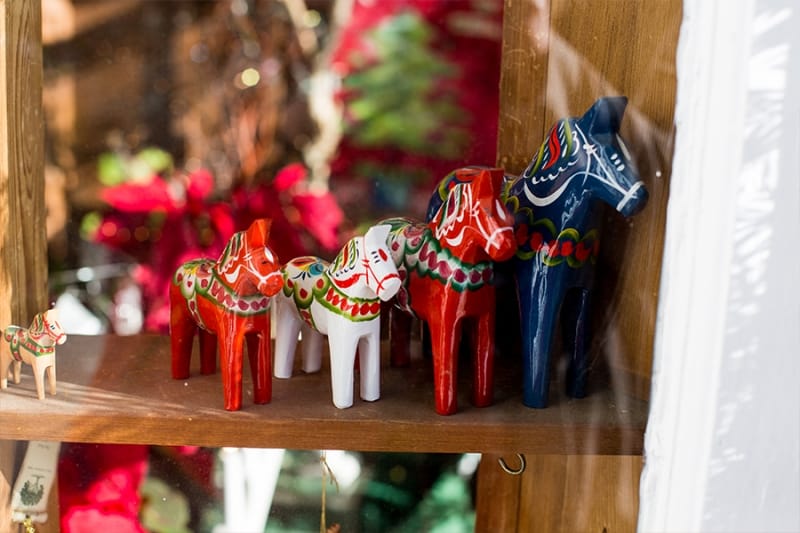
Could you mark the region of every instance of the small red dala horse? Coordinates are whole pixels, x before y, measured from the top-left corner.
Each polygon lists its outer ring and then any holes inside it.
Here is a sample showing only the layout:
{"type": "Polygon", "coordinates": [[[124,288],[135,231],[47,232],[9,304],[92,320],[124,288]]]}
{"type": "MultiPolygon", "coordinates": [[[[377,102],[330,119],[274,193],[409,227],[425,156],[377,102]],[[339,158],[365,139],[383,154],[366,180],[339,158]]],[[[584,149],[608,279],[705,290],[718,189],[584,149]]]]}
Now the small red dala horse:
{"type": "Polygon", "coordinates": [[[234,234],[217,261],[202,259],[187,262],[177,269],[170,287],[170,322],[172,373],[173,379],[185,379],[189,377],[192,346],[195,332],[199,331],[199,339],[202,375],[216,373],[216,348],[219,343],[225,410],[239,410],[242,402],[242,358],[243,346],[246,338],[254,388],[254,404],[265,404],[272,399],[269,299],[282,288],[283,281],[277,257],[267,246],[271,222],[267,218],[254,221],[248,230],[234,234]]]}

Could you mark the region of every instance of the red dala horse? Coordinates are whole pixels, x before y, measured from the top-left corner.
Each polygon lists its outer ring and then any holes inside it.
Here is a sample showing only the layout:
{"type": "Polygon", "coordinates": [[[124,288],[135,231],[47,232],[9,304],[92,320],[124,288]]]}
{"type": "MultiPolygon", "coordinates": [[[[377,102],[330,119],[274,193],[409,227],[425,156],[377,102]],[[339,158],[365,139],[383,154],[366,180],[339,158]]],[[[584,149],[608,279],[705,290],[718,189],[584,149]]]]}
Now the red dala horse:
{"type": "MultiPolygon", "coordinates": [[[[499,199],[503,177],[503,169],[474,167],[467,167],[452,172],[442,180],[437,189],[441,202],[433,201],[428,224],[401,218],[389,219],[381,222],[392,226],[387,242],[404,284],[396,298],[396,306],[426,322],[430,330],[432,344],[436,411],[444,416],[457,412],[457,361],[463,325],[467,320],[473,354],[473,403],[480,407],[493,403],[495,308],[495,289],[493,285],[493,262],[509,260],[517,250],[512,218],[499,199]]],[[[408,331],[410,319],[393,310],[391,314],[392,353],[391,358],[394,365],[408,362],[408,331]]]]}
{"type": "Polygon", "coordinates": [[[271,222],[267,219],[258,219],[246,230],[233,235],[217,261],[202,259],[187,262],[177,269],[170,287],[170,322],[172,373],[173,379],[187,379],[190,374],[190,362],[194,334],[199,331],[199,339],[202,375],[216,373],[216,350],[219,343],[225,410],[240,410],[242,401],[242,351],[246,340],[254,387],[254,404],[265,404],[271,400],[272,386],[271,378],[270,317],[269,309],[271,297],[281,290],[283,281],[277,256],[267,247],[271,222]]]}

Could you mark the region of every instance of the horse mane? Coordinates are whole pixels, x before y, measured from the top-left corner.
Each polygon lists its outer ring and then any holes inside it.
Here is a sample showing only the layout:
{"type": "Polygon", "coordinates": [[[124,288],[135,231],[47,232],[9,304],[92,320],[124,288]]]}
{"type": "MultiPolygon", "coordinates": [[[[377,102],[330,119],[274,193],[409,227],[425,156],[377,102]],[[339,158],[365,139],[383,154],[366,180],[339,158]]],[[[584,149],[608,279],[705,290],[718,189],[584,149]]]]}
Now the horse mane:
{"type": "Polygon", "coordinates": [[[269,235],[271,227],[271,219],[256,219],[247,230],[240,231],[235,233],[228,242],[219,257],[216,263],[218,270],[221,272],[227,271],[231,263],[237,262],[240,258],[243,250],[249,247],[259,247],[266,246],[269,239],[269,235]]]}
{"type": "Polygon", "coordinates": [[[573,131],[574,119],[564,118],[555,123],[533,159],[523,173],[522,177],[529,178],[543,172],[548,172],[549,176],[553,176],[562,172],[575,161],[575,155],[579,144],[576,140],[573,131]]]}
{"type": "Polygon", "coordinates": [[[355,267],[358,256],[359,256],[357,247],[359,243],[360,237],[354,237],[346,243],[328,267],[328,272],[337,272],[343,269],[355,267]]]}
{"type": "Polygon", "coordinates": [[[485,171],[491,171],[494,167],[480,166],[469,166],[454,170],[446,175],[437,185],[429,201],[425,219],[428,223],[439,217],[439,212],[455,188],[459,186],[472,184],[485,171]]]}
{"type": "Polygon", "coordinates": [[[28,329],[29,333],[34,335],[39,336],[45,333],[44,319],[43,318],[44,313],[39,313],[34,316],[32,323],[28,329]]]}
{"type": "Polygon", "coordinates": [[[234,234],[228,242],[217,260],[216,265],[220,272],[224,272],[229,268],[230,264],[235,262],[239,259],[243,248],[242,244],[244,231],[241,231],[234,234]]]}

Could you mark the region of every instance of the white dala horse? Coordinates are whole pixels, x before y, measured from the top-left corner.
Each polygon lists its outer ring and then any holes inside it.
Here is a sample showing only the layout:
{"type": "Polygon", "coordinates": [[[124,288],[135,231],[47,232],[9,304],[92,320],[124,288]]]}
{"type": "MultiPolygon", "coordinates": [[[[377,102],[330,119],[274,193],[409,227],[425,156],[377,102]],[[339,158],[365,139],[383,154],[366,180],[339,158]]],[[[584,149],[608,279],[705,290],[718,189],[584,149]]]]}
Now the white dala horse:
{"type": "Polygon", "coordinates": [[[364,401],[376,401],[380,396],[380,300],[387,301],[395,295],[401,286],[401,281],[386,244],[389,225],[371,227],[363,237],[355,237],[346,244],[332,263],[310,256],[295,258],[283,267],[284,288],[275,301],[277,312],[277,324],[274,369],[275,378],[291,378],[298,333],[302,326],[303,340],[303,371],[310,373],[321,369],[322,335],[327,335],[331,360],[331,384],[334,405],[339,408],[352,407],[355,355],[358,348],[360,371],[360,395],[364,401]]]}
{"type": "Polygon", "coordinates": [[[49,389],[50,395],[56,395],[55,345],[66,342],[66,334],[58,321],[58,315],[57,310],[51,309],[35,316],[31,325],[28,329],[13,325],[6,327],[3,332],[3,338],[10,344],[7,349],[4,345],[0,350],[0,388],[5,389],[8,384],[9,367],[13,362],[13,383],[20,383],[21,364],[23,361],[32,366],[38,399],[43,399],[45,395],[44,390],[44,376],[47,371],[49,389]]]}

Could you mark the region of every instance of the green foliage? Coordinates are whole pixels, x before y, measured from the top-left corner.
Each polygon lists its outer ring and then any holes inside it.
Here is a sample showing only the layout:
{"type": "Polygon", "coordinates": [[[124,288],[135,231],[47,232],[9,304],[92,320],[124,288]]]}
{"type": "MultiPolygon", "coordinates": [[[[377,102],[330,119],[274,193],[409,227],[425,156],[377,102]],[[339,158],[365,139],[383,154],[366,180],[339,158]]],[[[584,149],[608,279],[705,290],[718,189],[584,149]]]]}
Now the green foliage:
{"type": "Polygon", "coordinates": [[[99,212],[93,211],[86,214],[81,221],[80,226],[80,233],[83,238],[90,241],[99,229],[103,219],[102,215],[99,212]]]}
{"type": "Polygon", "coordinates": [[[366,38],[377,56],[374,62],[367,65],[362,52],[353,52],[348,59],[359,69],[344,79],[344,88],[353,98],[347,104],[348,120],[344,127],[346,135],[350,136],[357,145],[376,148],[392,147],[416,153],[446,158],[456,158],[464,149],[469,139],[467,132],[462,130],[464,121],[453,86],[458,74],[457,68],[434,50],[431,46],[434,30],[427,22],[414,12],[406,12],[389,18],[368,34],[366,38]]]}
{"type": "Polygon", "coordinates": [[[456,474],[448,471],[440,477],[410,517],[403,523],[398,525],[393,531],[427,531],[433,533],[466,533],[474,531],[475,517],[468,486],[465,480],[456,474]]]}
{"type": "Polygon", "coordinates": [[[111,186],[119,184],[123,182],[127,179],[126,169],[123,161],[121,157],[114,153],[102,153],[98,158],[98,177],[101,183],[107,186],[111,186]]]}
{"type": "Polygon", "coordinates": [[[171,172],[173,168],[173,159],[169,153],[161,149],[153,147],[147,147],[133,155],[114,152],[108,152],[101,154],[98,158],[98,177],[100,182],[106,186],[118,185],[127,181],[145,181],[154,175],[166,172],[171,172]]]}
{"type": "Polygon", "coordinates": [[[183,494],[173,489],[160,479],[149,477],[144,482],[141,489],[144,502],[141,511],[141,522],[146,529],[154,533],[189,533],[188,525],[190,517],[189,502],[183,494]]]}
{"type": "Polygon", "coordinates": [[[139,161],[148,166],[151,171],[155,173],[159,173],[173,169],[173,160],[171,154],[161,149],[153,147],[148,148],[145,148],[136,154],[134,160],[139,161]]]}

